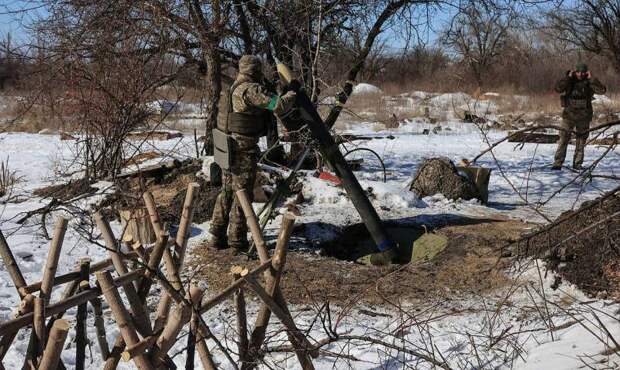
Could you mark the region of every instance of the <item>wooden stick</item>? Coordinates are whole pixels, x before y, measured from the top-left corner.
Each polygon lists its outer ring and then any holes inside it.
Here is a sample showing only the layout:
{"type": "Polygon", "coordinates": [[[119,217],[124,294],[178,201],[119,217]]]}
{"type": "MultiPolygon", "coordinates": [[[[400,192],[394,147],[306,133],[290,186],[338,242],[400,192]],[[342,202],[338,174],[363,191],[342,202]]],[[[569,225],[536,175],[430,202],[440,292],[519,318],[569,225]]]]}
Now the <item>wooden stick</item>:
{"type": "MultiPolygon", "coordinates": [[[[105,271],[96,273],[97,282],[98,280],[103,294],[110,307],[126,344],[130,346],[136,345],[140,341],[138,335],[137,335],[129,314],[122,302],[122,300],[118,291],[109,272],[105,271]]],[[[154,368],[148,358],[143,354],[134,357],[133,360],[137,367],[141,370],[150,370],[154,368]]]]}
{"type": "Polygon", "coordinates": [[[50,332],[49,339],[42,358],[39,370],[57,370],[60,358],[60,357],[70,326],[68,320],[60,319],[55,321],[50,332]]]}
{"type": "MultiPolygon", "coordinates": [[[[164,263],[166,267],[166,277],[170,284],[182,297],[183,289],[180,277],[178,273],[178,268],[174,261],[172,254],[169,249],[165,249],[163,257],[164,263]]],[[[168,319],[171,304],[173,300],[169,292],[165,291],[162,294],[160,301],[157,308],[156,318],[154,324],[154,331],[161,331],[168,319]]]]}
{"type": "MultiPolygon", "coordinates": [[[[161,227],[157,228],[153,227],[158,233],[158,239],[148,260],[148,268],[140,284],[137,295],[140,301],[144,304],[151,288],[155,274],[155,272],[158,268],[162,257],[167,248],[169,237],[169,233],[163,233],[161,227]]],[[[131,355],[128,349],[124,351],[125,344],[121,335],[116,340],[105,366],[106,370],[114,369],[117,367],[121,357],[124,358],[131,355]]],[[[149,212],[156,212],[156,210],[149,210],[149,212]]],[[[153,220],[153,216],[151,214],[151,220],[153,220]]],[[[160,330],[155,330],[152,332],[157,332],[160,330]]],[[[155,216],[158,220],[158,215],[155,216]]]]}
{"type": "Polygon", "coordinates": [[[125,361],[129,361],[134,357],[138,355],[143,353],[154,345],[158,339],[158,335],[154,335],[142,339],[142,340],[135,345],[126,348],[121,357],[125,361]]]}
{"type": "Polygon", "coordinates": [[[52,241],[50,246],[41,284],[40,294],[39,296],[44,299],[45,306],[47,305],[51,297],[55,274],[57,269],[60,253],[69,220],[63,217],[58,217],[52,241]]]}
{"type": "MultiPolygon", "coordinates": [[[[192,320],[190,323],[190,327],[189,334],[187,338],[187,357],[185,361],[185,370],[194,370],[194,360],[196,348],[196,333],[193,327],[198,327],[196,323],[192,320]]],[[[196,312],[200,306],[200,303],[204,294],[204,289],[200,289],[196,290],[190,287],[190,300],[192,303],[191,318],[198,319],[196,312]]]]}
{"type": "Polygon", "coordinates": [[[254,211],[246,191],[242,189],[236,192],[236,195],[240,205],[246,218],[246,222],[250,231],[261,262],[264,262],[270,258],[265,244],[257,217],[254,211]]]}
{"type": "MultiPolygon", "coordinates": [[[[101,295],[102,293],[100,288],[93,288],[88,291],[74,295],[69,298],[47,306],[45,310],[45,316],[48,317],[63,312],[84,302],[90,301],[101,295]]],[[[14,319],[0,323],[0,336],[3,336],[9,333],[32,324],[33,323],[34,313],[28,313],[26,314],[14,319]]],[[[120,277],[114,279],[115,286],[119,287],[136,280],[141,277],[144,272],[142,269],[138,269],[120,277]]]]}
{"type": "Polygon", "coordinates": [[[160,216],[159,216],[152,193],[147,190],[143,195],[143,199],[148,212],[151,223],[156,234],[158,237],[165,232],[161,224],[160,216]]]}
{"type": "MultiPolygon", "coordinates": [[[[149,316],[142,301],[139,297],[133,283],[130,283],[123,287],[124,290],[130,305],[137,328],[143,335],[148,336],[152,334],[152,329],[150,323],[149,316]]],[[[98,227],[102,233],[111,259],[114,266],[119,275],[123,275],[128,272],[127,268],[121,256],[117,251],[117,242],[113,234],[109,224],[103,217],[100,212],[95,212],[94,217],[98,227]]]]}
{"type": "MultiPolygon", "coordinates": [[[[237,321],[238,339],[237,345],[239,356],[239,360],[243,363],[247,361],[248,342],[247,323],[246,303],[245,302],[243,287],[239,287],[235,294],[234,299],[235,304],[237,321]]],[[[237,271],[233,271],[233,277],[235,281],[242,278],[241,274],[237,271]]]]}
{"type": "Polygon", "coordinates": [[[45,315],[45,300],[37,296],[34,301],[34,315],[33,330],[35,338],[35,344],[32,353],[28,353],[28,356],[33,359],[38,358],[42,354],[45,347],[46,336],[45,315]]]}
{"type": "Polygon", "coordinates": [[[109,355],[109,348],[107,340],[106,333],[105,324],[103,318],[103,313],[101,299],[97,297],[89,301],[93,309],[95,317],[95,323],[94,321],[96,331],[97,339],[101,354],[103,360],[105,361],[109,355]]]}
{"type": "MultiPolygon", "coordinates": [[[[79,279],[79,271],[78,270],[54,277],[54,286],[63,284],[79,279]]],[[[109,258],[90,265],[90,272],[92,273],[103,270],[111,266],[112,266],[112,260],[109,258]]],[[[23,288],[25,293],[33,293],[39,291],[41,286],[41,281],[28,285],[23,288]]],[[[130,259],[134,258],[138,256],[135,251],[131,251],[122,256],[123,259],[130,259]]]]}
{"type": "Polygon", "coordinates": [[[41,354],[46,345],[45,320],[45,315],[46,311],[45,307],[49,303],[54,285],[54,280],[57,269],[62,246],[68,223],[68,219],[62,217],[58,217],[43,273],[39,295],[35,300],[34,319],[34,337],[31,338],[28,348],[26,362],[37,359],[41,354]],[[36,301],[40,298],[40,302],[36,301]]]}
{"type": "Polygon", "coordinates": [[[197,183],[189,183],[184,203],[179,227],[176,238],[175,252],[176,262],[179,267],[182,266],[186,249],[194,213],[194,202],[195,198],[201,186],[197,183]]]}
{"type": "Polygon", "coordinates": [[[138,290],[138,295],[143,301],[147,297],[151,287],[153,283],[153,279],[156,273],[159,268],[160,263],[168,244],[169,238],[169,233],[163,233],[161,234],[157,234],[157,240],[148,260],[148,267],[142,280],[140,286],[138,290]]]}
{"type": "MultiPolygon", "coordinates": [[[[178,304],[176,308],[173,312],[157,341],[156,346],[153,350],[152,357],[156,366],[159,366],[164,363],[166,355],[176,341],[177,336],[185,324],[186,324],[191,320],[192,307],[185,304],[178,304]]],[[[190,301],[192,305],[199,304],[203,294],[204,290],[196,286],[191,286],[186,299],[190,301]]]]}
{"type": "Polygon", "coordinates": [[[4,236],[0,229],[0,257],[2,258],[5,267],[10,276],[21,299],[25,297],[27,293],[22,289],[27,286],[26,282],[12,253],[4,236]]]}
{"type": "MultiPolygon", "coordinates": [[[[172,263],[170,263],[167,253],[163,253],[167,271],[171,271],[173,264],[176,268],[176,271],[180,271],[183,265],[187,242],[191,228],[191,223],[193,218],[195,193],[197,193],[200,186],[196,183],[190,183],[188,186],[184,203],[180,222],[175,243],[175,249],[176,259],[172,258],[172,263]]],[[[170,309],[172,298],[165,292],[161,298],[157,310],[157,318],[154,325],[154,330],[157,331],[161,329],[165,323],[170,309]]],[[[166,275],[169,280],[174,279],[174,275],[166,275]]]]}
{"type": "Polygon", "coordinates": [[[214,370],[217,368],[213,360],[210,352],[206,343],[204,336],[200,334],[199,328],[198,319],[197,315],[193,314],[192,322],[192,326],[195,334],[196,340],[196,349],[199,355],[200,360],[204,370],[214,370]]]}
{"type": "Polygon", "coordinates": [[[268,305],[270,309],[278,318],[287,330],[287,332],[293,334],[288,337],[295,349],[296,354],[301,365],[304,370],[309,369],[314,369],[311,358],[309,355],[306,344],[299,338],[304,335],[297,328],[292,318],[288,312],[284,311],[280,305],[268,294],[252,276],[244,276],[243,279],[247,284],[259,297],[264,303],[268,305]]]}
{"type": "MultiPolygon", "coordinates": [[[[280,292],[279,285],[280,280],[285,263],[288,243],[295,220],[293,215],[286,214],[282,221],[282,226],[278,238],[272,261],[272,272],[267,280],[266,287],[266,291],[271,297],[275,297],[280,292]]],[[[249,348],[250,362],[241,368],[245,369],[254,367],[262,345],[264,341],[266,330],[270,321],[271,311],[268,305],[263,302],[260,307],[251,336],[249,348]]]]}
{"type": "MultiPolygon", "coordinates": [[[[267,261],[269,257],[259,225],[258,219],[244,190],[240,190],[235,193],[244,213],[261,262],[267,261]]],[[[252,358],[257,355],[264,339],[265,331],[269,321],[270,315],[270,307],[263,303],[261,306],[250,345],[250,351],[252,358]]],[[[283,311],[290,317],[293,323],[292,318],[278,284],[279,276],[276,276],[277,268],[273,268],[265,272],[265,278],[268,288],[274,291],[269,292],[270,297],[274,298],[283,311]]],[[[290,238],[293,228],[295,220],[294,214],[287,213],[283,218],[278,241],[280,248],[285,248],[290,238]]],[[[294,341],[298,341],[308,350],[313,347],[304,336],[299,335],[300,331],[295,328],[297,330],[289,331],[289,340],[294,341]]],[[[313,350],[309,353],[314,357],[318,357],[318,351],[313,350]]],[[[252,361],[245,366],[248,368],[253,368],[255,361],[252,361]]],[[[279,269],[283,268],[283,260],[281,265],[279,269]]]]}
{"type": "Polygon", "coordinates": [[[195,316],[193,312],[192,312],[190,324],[190,329],[188,333],[187,342],[187,348],[186,353],[187,351],[185,366],[185,370],[194,370],[196,343],[196,339],[194,327],[195,325],[193,320],[195,316]]]}
{"type": "MultiPolygon", "coordinates": [[[[87,311],[87,301],[78,306],[76,321],[76,359],[75,370],[84,370],[87,339],[86,327],[87,311]]],[[[78,291],[81,292],[86,291],[90,289],[89,278],[90,258],[84,258],[80,260],[80,277],[81,279],[78,291]]]]}

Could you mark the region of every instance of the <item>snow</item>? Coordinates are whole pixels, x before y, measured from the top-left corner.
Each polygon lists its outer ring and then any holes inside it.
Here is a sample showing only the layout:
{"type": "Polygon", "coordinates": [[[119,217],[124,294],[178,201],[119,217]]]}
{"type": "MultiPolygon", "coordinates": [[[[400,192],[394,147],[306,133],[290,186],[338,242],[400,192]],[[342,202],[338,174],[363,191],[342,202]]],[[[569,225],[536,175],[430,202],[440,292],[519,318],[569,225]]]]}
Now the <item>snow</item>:
{"type": "Polygon", "coordinates": [[[352,95],[356,95],[373,94],[378,94],[382,93],[381,89],[378,88],[378,87],[371,84],[365,83],[360,83],[353,87],[352,95]]]}
{"type": "Polygon", "coordinates": [[[593,98],[592,104],[594,104],[607,105],[612,103],[612,100],[608,97],[606,95],[602,95],[594,94],[594,100],[593,98]]]}
{"type": "MultiPolygon", "coordinates": [[[[426,354],[429,347],[436,355],[441,353],[454,368],[570,369],[602,361],[619,364],[618,355],[601,355],[607,347],[591,333],[609,342],[593,315],[597,315],[611,333],[620,333],[620,324],[614,318],[620,305],[609,301],[588,298],[575,287],[564,282],[558,290],[552,290],[553,273],[538,275],[537,263],[544,269],[540,260],[524,262],[514,273],[517,280],[522,283],[506,301],[506,291],[495,292],[487,296],[456,298],[434,302],[403,302],[403,312],[389,307],[358,306],[353,310],[346,307],[333,307],[333,317],[340,317],[339,334],[368,336],[389,342],[396,348],[418,349],[426,354]],[[525,287],[545,293],[555,330],[552,337],[547,327],[549,321],[531,307],[543,307],[541,297],[528,295],[525,287]],[[427,324],[419,326],[413,325],[401,335],[389,335],[414,319],[427,324]],[[370,318],[362,310],[374,312],[378,315],[370,318]],[[582,322],[563,327],[578,317],[582,322]]],[[[550,171],[556,145],[503,143],[493,150],[497,163],[491,154],[484,155],[477,163],[492,169],[489,204],[485,206],[476,201],[451,201],[440,195],[419,199],[406,189],[423,158],[445,156],[457,162],[462,158],[470,159],[488,147],[477,127],[450,118],[435,124],[422,120],[408,120],[397,130],[377,130],[373,122],[350,124],[345,132],[378,138],[354,144],[372,149],[382,157],[387,171],[387,182],[383,182],[384,173],[378,159],[366,152],[352,153],[347,159],[364,158],[363,167],[356,174],[382,219],[398,220],[442,214],[514,218],[542,222],[539,211],[552,218],[617,186],[617,181],[595,177],[588,183],[571,183],[574,173],[550,171]],[[561,189],[559,195],[538,210],[524,203],[542,201],[561,189]],[[430,135],[421,135],[424,129],[430,129],[430,135]],[[443,127],[435,133],[432,128],[443,127]],[[522,196],[515,194],[514,186],[522,196]]],[[[66,170],[72,165],[68,160],[76,143],[60,141],[59,135],[4,133],[0,135],[0,161],[9,156],[9,164],[24,180],[16,189],[22,202],[0,202],[0,228],[6,237],[28,282],[40,281],[49,243],[43,236],[37,218],[21,225],[15,222],[23,213],[46,205],[48,201],[31,195],[35,188],[68,180],[58,177],[59,169],[66,170]]],[[[312,244],[334,237],[335,228],[361,221],[341,188],[306,173],[303,194],[306,201],[300,207],[302,215],[297,222],[307,224],[306,241],[301,238],[293,242],[312,244]]],[[[350,367],[364,369],[409,367],[422,369],[431,368],[428,363],[405,352],[370,344],[338,342],[323,347],[327,351],[345,353],[360,360],[349,363],[325,355],[314,361],[317,369],[326,369],[350,367]]],[[[82,220],[72,218],[61,255],[58,274],[72,271],[80,257],[88,256],[97,261],[107,257],[107,252],[78,234],[82,220]]],[[[463,93],[432,95],[413,92],[408,96],[413,99],[428,99],[437,110],[449,110],[454,106],[492,103],[478,101],[463,93]]],[[[164,153],[163,158],[191,156],[194,151],[193,138],[180,138],[175,140],[146,142],[144,150],[156,149],[164,153]]],[[[19,301],[5,268],[0,265],[0,322],[10,319],[19,301]]],[[[212,332],[221,339],[234,324],[234,310],[228,305],[225,309],[211,311],[203,316],[212,332]]],[[[326,336],[321,324],[314,322],[316,307],[292,306],[296,321],[302,329],[310,326],[310,337],[317,340],[326,336]]],[[[28,331],[22,330],[3,361],[6,369],[20,368],[29,338],[28,331]]],[[[620,171],[619,150],[615,149],[598,167],[594,174],[618,175],[620,171]]],[[[103,198],[111,189],[112,183],[101,182],[95,185],[99,194],[79,204],[85,208],[103,198]]],[[[193,226],[190,248],[207,237],[208,223],[193,226]]],[[[268,360],[286,368],[299,368],[294,356],[275,355],[268,360]]],[[[73,330],[62,358],[68,368],[73,368],[73,330]]],[[[587,146],[585,164],[590,163],[603,153],[604,148],[587,146]]],[[[108,342],[112,343],[118,333],[110,317],[106,316],[108,342]]],[[[97,345],[92,345],[92,368],[101,368],[102,362],[97,345]]],[[[215,357],[223,369],[231,369],[220,351],[214,350],[215,357]]],[[[248,315],[253,318],[258,308],[257,301],[249,300],[248,315]]],[[[504,136],[505,132],[491,131],[488,136],[492,142],[504,136]]],[[[53,229],[55,214],[46,217],[48,233],[53,229]]],[[[89,338],[94,341],[95,335],[91,315],[88,328],[89,338]]],[[[181,368],[185,361],[185,354],[181,353],[173,359],[181,368]]],[[[274,234],[278,228],[278,221],[267,226],[267,233],[274,234]]],[[[180,341],[170,353],[181,351],[185,344],[180,341]]],[[[133,369],[132,363],[121,363],[118,369],[133,369]]],[[[76,310],[70,310],[65,317],[72,321],[76,310]]],[[[112,228],[118,234],[121,226],[113,221],[112,228]]],[[[58,299],[61,289],[54,290],[53,301],[58,299]]],[[[285,339],[285,334],[273,333],[276,339],[285,339]]],[[[232,337],[224,343],[235,349],[232,337]]],[[[567,158],[571,157],[574,147],[570,146],[567,158]]]]}
{"type": "Polygon", "coordinates": [[[195,115],[199,115],[204,114],[200,104],[196,103],[191,103],[180,101],[171,101],[162,99],[151,101],[146,103],[147,108],[149,108],[153,113],[160,114],[169,114],[173,113],[178,114],[195,115]]]}

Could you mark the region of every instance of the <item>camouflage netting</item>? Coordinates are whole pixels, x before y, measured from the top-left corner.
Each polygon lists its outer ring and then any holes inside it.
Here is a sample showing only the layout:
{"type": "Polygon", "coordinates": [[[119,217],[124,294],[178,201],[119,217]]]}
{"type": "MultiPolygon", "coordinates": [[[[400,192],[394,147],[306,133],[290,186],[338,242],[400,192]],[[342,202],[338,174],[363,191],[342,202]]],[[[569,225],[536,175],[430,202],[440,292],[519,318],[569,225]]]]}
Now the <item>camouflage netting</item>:
{"type": "Polygon", "coordinates": [[[424,161],[418,170],[410,186],[410,190],[414,192],[420,197],[431,196],[440,193],[449,199],[455,200],[460,198],[466,200],[476,198],[481,199],[474,183],[467,177],[460,175],[452,161],[446,158],[432,158],[424,161]]]}

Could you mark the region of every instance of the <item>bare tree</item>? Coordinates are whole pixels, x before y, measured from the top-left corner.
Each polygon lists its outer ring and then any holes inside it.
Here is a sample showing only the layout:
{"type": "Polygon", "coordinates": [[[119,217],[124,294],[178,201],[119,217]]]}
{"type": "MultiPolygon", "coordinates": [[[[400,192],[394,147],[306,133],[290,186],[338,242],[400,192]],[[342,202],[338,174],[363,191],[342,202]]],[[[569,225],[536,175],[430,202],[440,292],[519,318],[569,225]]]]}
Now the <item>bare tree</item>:
{"type": "Polygon", "coordinates": [[[605,56],[612,64],[617,72],[620,72],[620,2],[612,0],[583,0],[576,2],[566,3],[547,14],[554,35],[560,39],[570,42],[574,46],[593,53],[605,56]]]}
{"type": "Polygon", "coordinates": [[[515,21],[514,15],[509,7],[505,7],[500,4],[483,0],[473,0],[466,3],[452,20],[448,28],[444,31],[443,40],[445,44],[456,52],[480,89],[484,86],[488,74],[498,60],[505,46],[509,36],[509,31],[515,21]]]}
{"type": "Polygon", "coordinates": [[[79,134],[75,159],[78,170],[83,169],[87,178],[95,179],[116,176],[133,151],[128,148],[127,135],[134,129],[147,126],[153,113],[145,104],[152,99],[159,88],[173,81],[178,71],[178,63],[156,49],[151,51],[152,47],[162,41],[162,34],[152,35],[149,24],[141,21],[146,15],[142,10],[129,3],[110,1],[70,4],[63,2],[48,3],[49,17],[37,23],[38,38],[46,41],[32,46],[38,51],[32,61],[37,65],[38,74],[32,81],[45,80],[46,95],[33,90],[30,98],[37,104],[48,106],[50,115],[61,121],[65,128],[78,130],[79,134]]]}

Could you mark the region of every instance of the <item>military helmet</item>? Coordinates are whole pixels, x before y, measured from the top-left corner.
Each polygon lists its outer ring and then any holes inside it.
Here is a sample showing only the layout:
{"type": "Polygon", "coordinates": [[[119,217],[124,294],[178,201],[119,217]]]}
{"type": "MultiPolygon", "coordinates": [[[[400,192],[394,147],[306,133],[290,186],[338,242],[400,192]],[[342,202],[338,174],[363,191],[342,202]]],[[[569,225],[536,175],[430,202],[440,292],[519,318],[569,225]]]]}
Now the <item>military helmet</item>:
{"type": "Polygon", "coordinates": [[[243,55],[239,60],[239,74],[246,75],[255,78],[260,78],[262,75],[262,64],[261,60],[257,57],[253,55],[243,55]]]}
{"type": "Polygon", "coordinates": [[[588,72],[588,66],[584,63],[580,63],[582,62],[578,63],[577,62],[575,69],[578,72],[584,72],[582,73],[588,72]]]}

